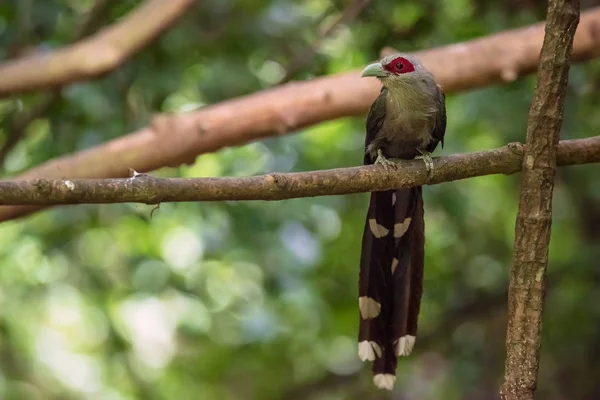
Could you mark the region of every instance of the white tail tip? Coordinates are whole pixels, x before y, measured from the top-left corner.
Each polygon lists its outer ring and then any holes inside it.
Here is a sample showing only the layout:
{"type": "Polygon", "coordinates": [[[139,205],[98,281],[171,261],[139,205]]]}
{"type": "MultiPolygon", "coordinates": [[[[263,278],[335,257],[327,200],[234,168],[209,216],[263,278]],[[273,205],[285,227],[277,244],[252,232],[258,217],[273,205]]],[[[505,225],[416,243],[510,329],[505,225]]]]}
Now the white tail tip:
{"type": "Polygon", "coordinates": [[[358,354],[361,361],[373,361],[377,358],[382,356],[382,350],[380,346],[376,342],[372,341],[362,341],[358,343],[358,354]]]}
{"type": "Polygon", "coordinates": [[[377,388],[388,390],[390,391],[393,390],[394,385],[396,378],[396,376],[391,374],[376,374],[378,375],[374,375],[373,380],[374,383],[377,388]]]}
{"type": "Polygon", "coordinates": [[[396,341],[395,346],[395,352],[396,356],[409,356],[412,351],[417,337],[410,335],[406,335],[401,337],[396,341]]]}

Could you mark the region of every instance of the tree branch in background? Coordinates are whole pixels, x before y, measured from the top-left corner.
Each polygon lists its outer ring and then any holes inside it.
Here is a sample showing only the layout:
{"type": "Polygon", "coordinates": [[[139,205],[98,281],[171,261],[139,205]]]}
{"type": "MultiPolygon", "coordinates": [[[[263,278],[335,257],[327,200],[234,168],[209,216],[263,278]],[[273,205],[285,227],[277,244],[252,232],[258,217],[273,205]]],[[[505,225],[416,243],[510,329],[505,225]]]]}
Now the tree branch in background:
{"type": "MultiPolygon", "coordinates": [[[[510,174],[518,172],[522,168],[523,146],[519,142],[504,147],[486,151],[446,156],[434,159],[436,175],[429,181],[423,160],[401,160],[397,170],[386,170],[380,166],[365,166],[307,172],[287,173],[273,173],[265,175],[248,177],[200,178],[159,178],[144,174],[134,174],[133,178],[105,179],[56,180],[38,179],[23,181],[0,181],[0,205],[28,205],[91,204],[133,202],[156,204],[163,202],[253,200],[274,200],[388,190],[403,187],[409,187],[426,184],[434,184],[492,174],[510,174]]],[[[592,138],[564,141],[560,143],[558,163],[562,166],[600,162],[600,135],[592,138]]],[[[13,214],[0,213],[0,219],[9,219],[13,214]]]]}
{"type": "Polygon", "coordinates": [[[353,0],[351,4],[345,9],[340,17],[320,31],[316,40],[308,47],[294,57],[287,67],[285,76],[281,79],[280,83],[288,82],[293,76],[311,62],[315,54],[319,49],[324,41],[336,32],[340,26],[348,23],[359,17],[360,15],[373,0],[353,0]]]}
{"type": "MultiPolygon", "coordinates": [[[[375,80],[360,79],[360,70],[348,73],[319,78],[306,82],[295,82],[181,115],[161,115],[155,118],[151,126],[87,150],[51,160],[16,177],[17,179],[48,178],[108,178],[128,176],[129,168],[144,172],[167,166],[174,166],[193,161],[198,154],[215,151],[226,146],[238,145],[272,136],[285,134],[310,125],[337,118],[365,113],[379,92],[380,86],[375,80]]],[[[534,69],[543,37],[543,23],[463,43],[417,53],[428,69],[438,76],[447,93],[474,88],[500,81],[507,75],[506,71],[516,71],[517,75],[534,69]],[[496,55],[511,54],[505,59],[496,55]],[[457,75],[451,75],[446,72],[451,71],[457,75]]],[[[600,52],[600,7],[584,13],[575,38],[574,57],[580,61],[592,58],[600,52]]],[[[0,208],[0,220],[14,218],[25,213],[24,208],[0,208]]]]}
{"type": "Polygon", "coordinates": [[[574,36],[579,19],[579,0],[549,0],[545,39],[540,57],[537,84],[529,115],[525,153],[523,161],[523,178],[515,231],[515,246],[509,286],[508,307],[509,316],[506,341],[507,352],[504,381],[501,390],[502,398],[508,400],[533,400],[536,388],[541,344],[541,327],[546,285],[546,273],[552,218],[552,199],[557,158],[556,150],[563,117],[563,107],[574,36]]]}
{"type": "MultiPolygon", "coordinates": [[[[50,108],[56,104],[60,98],[60,89],[55,89],[46,94],[38,103],[29,109],[21,112],[12,118],[11,126],[6,129],[8,133],[6,139],[0,149],[0,165],[3,165],[8,154],[23,137],[28,127],[32,122],[46,114],[50,108]]],[[[79,29],[74,40],[80,40],[94,32],[102,23],[109,9],[108,5],[115,0],[96,0],[79,29]]]]}
{"type": "Polygon", "coordinates": [[[116,69],[170,26],[193,4],[195,0],[148,0],[132,12],[125,18],[88,39],[83,40],[71,46],[48,53],[34,55],[0,64],[0,98],[27,91],[58,86],[95,77],[116,69]]]}

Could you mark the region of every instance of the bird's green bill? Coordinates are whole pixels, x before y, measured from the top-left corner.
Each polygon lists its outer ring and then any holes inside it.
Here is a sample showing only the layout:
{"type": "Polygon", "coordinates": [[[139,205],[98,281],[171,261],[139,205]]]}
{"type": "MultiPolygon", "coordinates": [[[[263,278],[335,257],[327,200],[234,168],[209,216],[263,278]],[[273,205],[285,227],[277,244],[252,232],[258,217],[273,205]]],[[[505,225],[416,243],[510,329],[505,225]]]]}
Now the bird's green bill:
{"type": "Polygon", "coordinates": [[[362,72],[361,78],[362,77],[382,77],[386,76],[386,74],[382,67],[381,63],[375,63],[368,65],[362,72]]]}

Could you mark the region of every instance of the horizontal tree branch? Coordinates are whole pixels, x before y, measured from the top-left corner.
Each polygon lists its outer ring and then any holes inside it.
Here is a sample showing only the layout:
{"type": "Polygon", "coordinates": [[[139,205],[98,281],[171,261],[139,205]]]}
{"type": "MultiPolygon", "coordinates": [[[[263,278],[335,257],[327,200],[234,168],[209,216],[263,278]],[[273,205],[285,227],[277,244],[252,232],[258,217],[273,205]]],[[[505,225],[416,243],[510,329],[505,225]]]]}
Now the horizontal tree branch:
{"type": "Polygon", "coordinates": [[[188,7],[194,4],[195,0],[148,0],[120,21],[94,35],[71,46],[47,53],[39,53],[19,59],[0,64],[0,98],[14,94],[37,89],[60,86],[98,76],[113,70],[120,66],[135,53],[144,47],[166,29],[181,16],[188,7]]]}
{"type": "MultiPolygon", "coordinates": [[[[434,158],[435,176],[428,182],[426,168],[421,160],[401,161],[397,169],[386,169],[377,165],[355,167],[308,172],[277,173],[248,177],[200,178],[159,178],[144,174],[135,174],[133,178],[64,180],[35,179],[26,181],[0,181],[0,205],[54,205],[63,204],[136,202],[150,204],[165,202],[244,200],[274,200],[388,190],[395,188],[438,183],[492,174],[511,174],[520,171],[523,157],[523,144],[512,143],[504,147],[485,151],[434,158]]],[[[558,165],[563,166],[600,162],[600,136],[590,138],[562,141],[558,148],[558,165]]]]}

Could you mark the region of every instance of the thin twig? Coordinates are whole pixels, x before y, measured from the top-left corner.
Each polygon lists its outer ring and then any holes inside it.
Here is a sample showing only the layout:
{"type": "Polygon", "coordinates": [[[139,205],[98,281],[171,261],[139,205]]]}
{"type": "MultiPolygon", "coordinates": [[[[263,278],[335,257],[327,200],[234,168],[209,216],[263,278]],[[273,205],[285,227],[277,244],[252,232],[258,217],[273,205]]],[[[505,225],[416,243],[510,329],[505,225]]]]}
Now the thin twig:
{"type": "Polygon", "coordinates": [[[85,18],[80,25],[77,33],[75,36],[76,40],[80,40],[92,34],[99,29],[102,25],[104,20],[107,16],[110,9],[109,5],[117,0],[96,0],[94,4],[91,8],[87,13],[85,18]]]}
{"type": "MultiPolygon", "coordinates": [[[[168,202],[247,200],[274,200],[388,190],[401,187],[409,187],[426,184],[434,184],[492,174],[512,174],[521,170],[523,154],[514,145],[486,151],[447,156],[434,159],[435,175],[428,181],[425,165],[421,160],[400,161],[398,168],[394,170],[375,165],[296,173],[273,173],[265,175],[248,177],[200,178],[161,178],[135,173],[132,178],[60,180],[38,179],[19,181],[0,181],[0,205],[26,205],[93,204],[132,202],[151,204],[168,202]]],[[[600,162],[600,136],[592,138],[564,141],[559,148],[559,165],[569,165],[600,162]]],[[[0,208],[0,219],[8,218],[4,208],[0,208]]]]}
{"type": "Polygon", "coordinates": [[[506,342],[507,351],[504,380],[501,390],[501,397],[506,400],[533,400],[536,388],[541,344],[541,327],[546,285],[546,273],[552,218],[552,199],[557,158],[556,150],[563,117],[563,107],[575,31],[579,20],[579,0],[549,0],[545,39],[540,57],[537,84],[529,115],[525,153],[523,161],[523,179],[515,229],[515,244],[508,296],[508,324],[506,342]]]}
{"type": "Polygon", "coordinates": [[[32,24],[32,18],[33,0],[22,0],[17,3],[16,12],[17,16],[16,21],[16,36],[14,41],[8,48],[7,52],[10,58],[23,56],[29,49],[29,42],[31,38],[32,24]]]}

